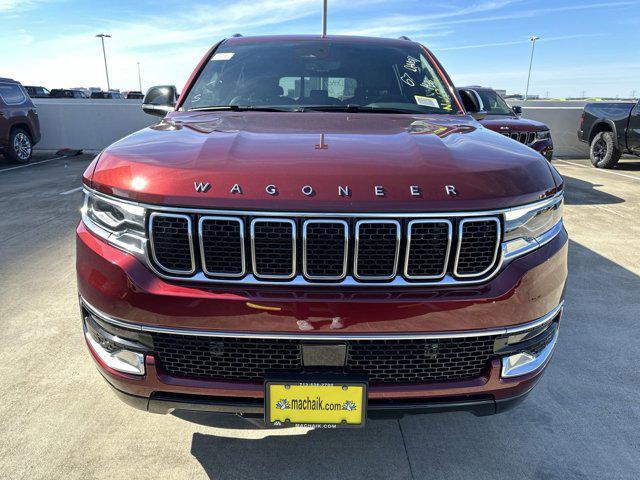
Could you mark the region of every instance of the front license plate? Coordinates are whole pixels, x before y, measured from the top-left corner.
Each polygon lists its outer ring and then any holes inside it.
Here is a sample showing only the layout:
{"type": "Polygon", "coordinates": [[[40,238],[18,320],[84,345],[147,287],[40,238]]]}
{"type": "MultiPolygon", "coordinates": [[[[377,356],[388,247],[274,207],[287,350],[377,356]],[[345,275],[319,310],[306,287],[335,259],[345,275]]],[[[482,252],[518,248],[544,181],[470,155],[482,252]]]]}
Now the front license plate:
{"type": "Polygon", "coordinates": [[[329,383],[317,382],[282,382],[268,381],[265,385],[265,420],[268,425],[275,426],[287,426],[324,427],[329,428],[362,426],[364,422],[367,396],[365,383],[353,382],[333,382],[329,383]]]}

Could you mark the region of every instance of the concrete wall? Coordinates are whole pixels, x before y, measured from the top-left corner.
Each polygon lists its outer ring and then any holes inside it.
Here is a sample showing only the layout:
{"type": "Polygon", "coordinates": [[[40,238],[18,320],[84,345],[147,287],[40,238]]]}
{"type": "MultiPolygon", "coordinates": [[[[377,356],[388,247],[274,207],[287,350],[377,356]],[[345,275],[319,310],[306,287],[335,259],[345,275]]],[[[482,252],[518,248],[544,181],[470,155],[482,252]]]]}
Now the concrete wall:
{"type": "Polygon", "coordinates": [[[141,111],[141,100],[57,99],[33,99],[37,107],[41,125],[42,139],[36,147],[37,150],[56,150],[64,148],[82,149],[92,151],[98,151],[124,136],[158,122],[159,118],[148,115],[141,111]]]}
{"type": "Polygon", "coordinates": [[[554,147],[554,152],[555,156],[566,157],[585,157],[589,155],[589,146],[585,143],[579,141],[577,137],[577,132],[583,107],[549,107],[529,106],[523,105],[523,117],[542,122],[548,125],[551,130],[554,147]]]}
{"type": "MultiPolygon", "coordinates": [[[[35,99],[41,123],[42,139],[35,149],[42,150],[57,150],[61,148],[71,148],[98,151],[124,136],[158,122],[159,118],[142,113],[140,100],[100,100],[78,99],[35,99]]],[[[588,146],[578,141],[576,134],[584,102],[530,102],[514,101],[513,104],[523,106],[525,117],[546,123],[551,129],[557,156],[576,156],[583,157],[588,155],[588,146]]]]}

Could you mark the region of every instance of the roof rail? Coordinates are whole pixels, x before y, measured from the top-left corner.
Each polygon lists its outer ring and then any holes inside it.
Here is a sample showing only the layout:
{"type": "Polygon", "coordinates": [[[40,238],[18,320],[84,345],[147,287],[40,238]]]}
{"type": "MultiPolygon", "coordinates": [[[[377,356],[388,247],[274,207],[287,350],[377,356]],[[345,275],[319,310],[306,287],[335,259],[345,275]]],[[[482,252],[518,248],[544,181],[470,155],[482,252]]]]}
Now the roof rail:
{"type": "Polygon", "coordinates": [[[408,37],[404,35],[401,36],[397,38],[401,40],[411,41],[412,40],[408,37]]]}
{"type": "Polygon", "coordinates": [[[236,33],[231,36],[234,38],[244,37],[243,36],[243,35],[239,33],[236,33]]]}

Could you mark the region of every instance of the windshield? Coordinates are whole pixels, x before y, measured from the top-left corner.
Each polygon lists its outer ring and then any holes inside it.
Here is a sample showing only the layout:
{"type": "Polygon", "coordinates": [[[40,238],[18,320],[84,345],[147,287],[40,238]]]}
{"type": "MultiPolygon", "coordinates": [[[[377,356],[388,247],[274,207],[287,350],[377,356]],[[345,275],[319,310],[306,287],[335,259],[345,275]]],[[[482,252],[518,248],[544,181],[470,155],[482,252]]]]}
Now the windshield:
{"type": "Polygon", "coordinates": [[[307,107],[327,106],[334,110],[349,106],[372,110],[391,110],[403,113],[456,113],[460,112],[444,81],[418,45],[407,42],[407,46],[394,44],[385,45],[321,40],[304,40],[300,41],[275,41],[255,43],[221,44],[200,74],[182,106],[186,110],[222,106],[279,107],[285,110],[303,110],[307,107]]]}
{"type": "Polygon", "coordinates": [[[488,115],[514,115],[513,111],[499,95],[494,90],[482,90],[478,89],[476,91],[482,100],[484,108],[488,115]]]}

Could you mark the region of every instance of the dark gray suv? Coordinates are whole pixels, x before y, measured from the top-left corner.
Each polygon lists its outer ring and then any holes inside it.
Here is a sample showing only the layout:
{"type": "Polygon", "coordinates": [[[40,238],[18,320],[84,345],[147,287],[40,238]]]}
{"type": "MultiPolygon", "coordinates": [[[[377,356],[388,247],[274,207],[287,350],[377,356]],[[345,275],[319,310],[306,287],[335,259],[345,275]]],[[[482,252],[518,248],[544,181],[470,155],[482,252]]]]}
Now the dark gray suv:
{"type": "Polygon", "coordinates": [[[29,96],[19,82],[6,78],[0,78],[0,150],[8,160],[17,163],[28,163],[31,159],[34,145],[41,139],[40,126],[37,111],[29,96]]]}

